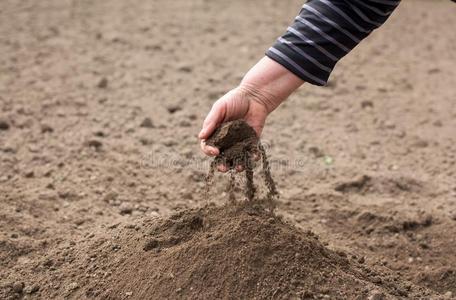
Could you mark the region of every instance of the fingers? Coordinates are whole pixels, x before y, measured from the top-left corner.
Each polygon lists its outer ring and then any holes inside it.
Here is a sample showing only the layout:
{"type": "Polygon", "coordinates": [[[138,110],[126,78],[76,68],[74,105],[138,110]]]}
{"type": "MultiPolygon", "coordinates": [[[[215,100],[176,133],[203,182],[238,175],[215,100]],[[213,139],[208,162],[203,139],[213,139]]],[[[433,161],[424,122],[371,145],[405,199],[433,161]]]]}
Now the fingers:
{"type": "MultiPolygon", "coordinates": [[[[220,172],[225,173],[229,171],[229,167],[228,166],[224,164],[221,164],[217,166],[217,170],[220,172]]],[[[245,166],[239,165],[235,167],[236,172],[242,172],[244,171],[244,167],[245,166]]]]}
{"type": "Polygon", "coordinates": [[[203,153],[209,156],[214,156],[214,157],[219,155],[219,153],[220,153],[218,148],[212,146],[206,145],[205,140],[202,140],[200,143],[201,151],[202,149],[203,153]]]}
{"type": "Polygon", "coordinates": [[[221,164],[217,166],[217,170],[220,172],[225,173],[229,170],[228,166],[224,165],[225,164],[221,164]]]}
{"type": "Polygon", "coordinates": [[[203,127],[198,136],[201,139],[207,139],[213,132],[217,127],[223,120],[225,116],[224,110],[224,106],[218,103],[220,103],[221,102],[216,102],[212,107],[209,113],[203,123],[203,127]]]}

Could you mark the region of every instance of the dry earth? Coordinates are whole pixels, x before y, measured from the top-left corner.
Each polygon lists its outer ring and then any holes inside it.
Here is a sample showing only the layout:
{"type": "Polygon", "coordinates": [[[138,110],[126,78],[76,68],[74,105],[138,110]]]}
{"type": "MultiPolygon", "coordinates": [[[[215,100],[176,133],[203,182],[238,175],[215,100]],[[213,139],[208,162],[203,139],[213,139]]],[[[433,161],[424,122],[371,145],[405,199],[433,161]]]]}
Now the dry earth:
{"type": "MultiPolygon", "coordinates": [[[[210,162],[200,154],[196,136],[206,112],[218,97],[237,84],[246,70],[259,59],[298,11],[302,1],[239,1],[177,0],[134,1],[2,0],[0,7],[0,298],[78,298],[99,296],[91,290],[93,282],[111,276],[109,253],[123,253],[121,243],[126,231],[151,218],[167,217],[177,211],[204,205],[204,177],[210,162]],[[102,246],[105,258],[90,256],[102,246]]],[[[300,228],[314,232],[325,246],[387,277],[379,277],[372,281],[380,287],[391,277],[407,288],[394,297],[414,298],[407,292],[421,288],[423,299],[452,298],[456,296],[456,134],[456,34],[456,4],[447,0],[405,0],[384,27],[373,34],[338,65],[327,88],[304,86],[270,117],[263,135],[281,195],[277,213],[300,228]]],[[[219,176],[211,198],[216,203],[226,203],[225,177],[219,176]]],[[[135,291],[124,290],[121,298],[139,298],[135,291]]],[[[356,299],[355,290],[347,289],[349,298],[356,299]]],[[[384,295],[370,289],[365,295],[384,295]]]]}

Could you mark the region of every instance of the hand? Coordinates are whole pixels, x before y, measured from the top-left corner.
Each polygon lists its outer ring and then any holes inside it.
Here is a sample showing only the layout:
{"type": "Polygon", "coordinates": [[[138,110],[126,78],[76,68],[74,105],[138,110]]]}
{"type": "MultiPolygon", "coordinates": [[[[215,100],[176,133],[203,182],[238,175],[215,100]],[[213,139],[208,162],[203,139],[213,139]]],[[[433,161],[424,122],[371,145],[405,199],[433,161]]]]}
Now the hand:
{"type": "MultiPolygon", "coordinates": [[[[252,87],[247,85],[240,85],[240,86],[232,90],[215,102],[211,110],[204,121],[202,130],[199,134],[199,138],[201,139],[201,149],[206,155],[213,156],[219,155],[219,149],[205,144],[205,140],[211,135],[218,126],[224,122],[240,119],[242,119],[254,129],[258,137],[260,137],[267,116],[269,112],[267,106],[268,100],[266,96],[262,95],[259,91],[252,87]]],[[[221,165],[217,167],[219,171],[224,172],[228,171],[227,165],[221,165]]],[[[236,171],[242,171],[244,167],[240,166],[236,166],[236,171]]]]}
{"type": "MultiPolygon", "coordinates": [[[[215,156],[219,155],[219,149],[206,145],[205,141],[221,123],[238,119],[243,119],[254,129],[259,137],[260,137],[267,116],[285,100],[294,91],[305,82],[281,65],[268,57],[263,57],[245,76],[240,85],[215,102],[211,110],[204,121],[202,129],[198,136],[201,141],[201,147],[203,152],[210,156],[215,156]]],[[[217,168],[223,172],[229,171],[227,166],[222,165],[217,168]]],[[[242,171],[242,166],[236,166],[236,170],[242,171]]]]}

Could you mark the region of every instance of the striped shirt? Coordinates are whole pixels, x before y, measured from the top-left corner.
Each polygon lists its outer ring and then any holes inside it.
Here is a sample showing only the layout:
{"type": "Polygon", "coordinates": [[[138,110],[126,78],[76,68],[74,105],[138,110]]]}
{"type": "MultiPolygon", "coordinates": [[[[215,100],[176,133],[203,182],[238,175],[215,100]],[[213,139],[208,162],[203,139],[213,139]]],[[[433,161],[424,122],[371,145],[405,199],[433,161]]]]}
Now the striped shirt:
{"type": "Polygon", "coordinates": [[[305,81],[317,85],[325,85],[336,63],[353,49],[356,45],[373,31],[384,23],[399,4],[401,0],[309,0],[303,7],[291,26],[287,30],[266,53],[268,57],[274,60],[305,81]]]}

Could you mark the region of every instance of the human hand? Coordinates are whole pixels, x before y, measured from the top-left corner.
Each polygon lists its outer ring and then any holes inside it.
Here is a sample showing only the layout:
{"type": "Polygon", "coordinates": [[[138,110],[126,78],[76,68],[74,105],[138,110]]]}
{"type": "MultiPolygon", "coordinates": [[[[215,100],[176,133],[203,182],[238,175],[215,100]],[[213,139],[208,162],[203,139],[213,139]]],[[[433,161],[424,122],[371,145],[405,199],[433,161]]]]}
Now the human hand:
{"type": "MultiPolygon", "coordinates": [[[[204,153],[210,156],[215,156],[219,155],[219,149],[206,145],[205,140],[210,137],[216,128],[224,122],[242,119],[253,128],[259,137],[260,137],[267,116],[285,100],[294,91],[302,85],[304,81],[278,63],[267,57],[263,57],[254,67],[250,69],[238,87],[232,90],[215,102],[211,110],[204,121],[202,129],[198,136],[201,141],[201,148],[204,153]]],[[[229,169],[224,165],[218,166],[219,171],[225,172],[229,169]]],[[[243,166],[236,166],[236,170],[243,171],[243,166]]]]}
{"type": "MultiPolygon", "coordinates": [[[[205,144],[205,140],[211,136],[215,129],[225,122],[240,119],[242,119],[254,129],[258,137],[260,137],[266,118],[269,113],[267,104],[268,100],[266,96],[251,86],[245,85],[241,85],[226,94],[214,103],[211,110],[204,121],[202,131],[198,134],[201,141],[201,149],[206,155],[213,156],[219,155],[219,149],[205,144]]],[[[227,165],[219,165],[218,170],[222,172],[228,171],[227,165]]],[[[244,166],[236,166],[236,171],[242,171],[244,166]]]]}

